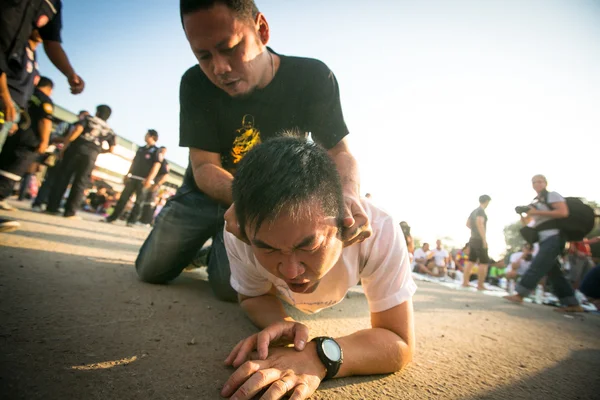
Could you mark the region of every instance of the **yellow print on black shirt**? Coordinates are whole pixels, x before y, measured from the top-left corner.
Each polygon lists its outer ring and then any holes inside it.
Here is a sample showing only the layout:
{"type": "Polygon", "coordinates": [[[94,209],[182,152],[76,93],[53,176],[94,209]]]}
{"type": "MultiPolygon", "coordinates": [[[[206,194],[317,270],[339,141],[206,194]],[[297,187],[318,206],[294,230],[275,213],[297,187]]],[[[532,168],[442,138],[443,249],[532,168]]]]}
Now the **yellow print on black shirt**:
{"type": "Polygon", "coordinates": [[[259,130],[254,127],[254,117],[249,114],[245,114],[242,120],[242,128],[236,130],[237,134],[232,146],[231,155],[233,164],[237,164],[245,155],[249,151],[256,145],[261,142],[259,130]]]}

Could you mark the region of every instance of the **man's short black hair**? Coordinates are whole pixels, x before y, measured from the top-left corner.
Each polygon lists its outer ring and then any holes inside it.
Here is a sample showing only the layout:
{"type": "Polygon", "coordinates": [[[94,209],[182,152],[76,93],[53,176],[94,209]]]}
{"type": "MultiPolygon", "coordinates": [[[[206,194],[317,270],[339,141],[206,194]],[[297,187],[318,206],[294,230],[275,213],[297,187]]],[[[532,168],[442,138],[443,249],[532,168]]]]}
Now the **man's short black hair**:
{"type": "Polygon", "coordinates": [[[483,195],[479,197],[479,203],[482,204],[486,203],[487,202],[491,201],[491,197],[488,195],[483,195]]]}
{"type": "Polygon", "coordinates": [[[147,133],[148,134],[156,141],[157,141],[159,136],[157,131],[153,129],[149,129],[147,133]]]}
{"type": "Polygon", "coordinates": [[[161,150],[167,150],[167,147],[165,146],[160,146],[162,147],[159,147],[159,150],[163,151],[161,150]]]}
{"type": "Polygon", "coordinates": [[[81,112],[80,110],[78,114],[80,117],[80,115],[85,113],[89,114],[90,113],[86,110],[81,110],[81,112]]]}
{"type": "Polygon", "coordinates": [[[53,81],[47,77],[41,76],[37,85],[38,88],[48,87],[52,89],[54,86],[53,81]]]}
{"type": "Polygon", "coordinates": [[[233,197],[237,217],[242,233],[249,224],[254,224],[254,234],[258,231],[263,223],[274,221],[283,210],[290,212],[293,217],[300,213],[301,207],[314,200],[320,202],[324,215],[336,217],[341,234],[344,212],[344,204],[341,181],[334,162],[324,148],[303,138],[285,136],[268,140],[254,147],[239,163],[232,186],[233,197]]]}
{"type": "Polygon", "coordinates": [[[183,16],[197,11],[209,9],[218,4],[222,4],[232,10],[242,19],[254,19],[259,12],[258,8],[253,0],[180,0],[180,16],[183,24],[183,16]]]}
{"type": "Polygon", "coordinates": [[[110,116],[112,112],[111,108],[107,105],[101,105],[97,106],[96,116],[101,119],[105,121],[107,121],[110,116]]]}

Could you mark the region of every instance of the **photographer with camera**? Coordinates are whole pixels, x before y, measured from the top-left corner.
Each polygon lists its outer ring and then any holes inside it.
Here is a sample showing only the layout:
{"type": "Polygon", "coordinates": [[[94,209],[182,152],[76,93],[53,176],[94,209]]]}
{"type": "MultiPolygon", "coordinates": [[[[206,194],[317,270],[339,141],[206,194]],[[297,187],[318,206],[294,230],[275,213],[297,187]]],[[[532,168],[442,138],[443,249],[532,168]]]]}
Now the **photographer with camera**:
{"type": "Polygon", "coordinates": [[[533,245],[528,243],[523,246],[521,251],[514,253],[510,256],[509,263],[505,275],[508,280],[514,280],[516,281],[518,277],[523,276],[529,268],[534,257],[533,254],[533,245]]]}
{"type": "Polygon", "coordinates": [[[516,286],[516,295],[504,296],[507,300],[517,303],[522,303],[524,298],[528,296],[536,287],[540,280],[547,275],[555,294],[559,299],[562,305],[558,310],[564,312],[584,312],[581,307],[570,284],[563,274],[559,260],[565,248],[566,241],[561,235],[560,230],[547,222],[554,220],[568,217],[569,211],[565,198],[558,193],[547,191],[547,179],[542,175],[537,175],[532,178],[532,185],[537,194],[532,204],[528,206],[520,206],[515,209],[517,213],[521,214],[521,221],[524,226],[528,225],[530,221],[534,221],[531,232],[537,232],[538,238],[528,238],[529,243],[539,241],[539,252],[532,261],[530,266],[525,272],[516,286]]]}

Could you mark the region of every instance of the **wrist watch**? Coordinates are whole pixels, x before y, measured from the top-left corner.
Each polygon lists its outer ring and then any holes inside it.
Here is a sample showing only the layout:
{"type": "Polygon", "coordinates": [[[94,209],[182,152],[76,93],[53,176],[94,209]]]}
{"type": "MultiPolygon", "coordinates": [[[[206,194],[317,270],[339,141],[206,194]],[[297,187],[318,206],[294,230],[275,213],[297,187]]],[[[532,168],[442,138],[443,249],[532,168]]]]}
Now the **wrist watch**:
{"type": "Polygon", "coordinates": [[[324,380],[333,378],[338,372],[343,361],[343,353],[339,344],[331,337],[315,337],[312,341],[316,342],[316,348],[318,356],[325,367],[327,371],[324,380]]]}

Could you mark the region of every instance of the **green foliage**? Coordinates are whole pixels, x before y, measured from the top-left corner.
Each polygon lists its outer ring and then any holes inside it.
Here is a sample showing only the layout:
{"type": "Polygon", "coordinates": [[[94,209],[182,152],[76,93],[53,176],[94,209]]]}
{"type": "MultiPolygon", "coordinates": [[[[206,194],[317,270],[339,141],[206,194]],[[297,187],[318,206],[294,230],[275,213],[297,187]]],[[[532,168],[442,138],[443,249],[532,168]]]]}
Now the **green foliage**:
{"type": "Polygon", "coordinates": [[[525,242],[520,233],[522,225],[520,221],[516,221],[516,222],[509,225],[505,226],[504,231],[505,242],[507,247],[507,253],[512,253],[517,251],[522,248],[522,247],[525,242]]]}

